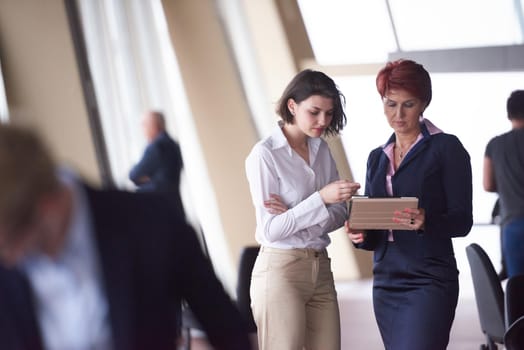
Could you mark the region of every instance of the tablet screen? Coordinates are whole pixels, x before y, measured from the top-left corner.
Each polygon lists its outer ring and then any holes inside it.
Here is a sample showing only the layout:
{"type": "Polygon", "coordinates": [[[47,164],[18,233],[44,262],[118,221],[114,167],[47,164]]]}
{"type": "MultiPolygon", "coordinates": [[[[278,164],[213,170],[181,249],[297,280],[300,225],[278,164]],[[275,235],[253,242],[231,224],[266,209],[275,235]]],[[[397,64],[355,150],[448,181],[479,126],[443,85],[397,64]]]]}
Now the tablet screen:
{"type": "Polygon", "coordinates": [[[401,211],[407,208],[418,208],[418,198],[414,197],[383,197],[379,198],[359,197],[354,197],[350,200],[349,207],[349,220],[350,228],[355,229],[408,229],[404,224],[396,223],[392,220],[395,211],[401,211]]]}

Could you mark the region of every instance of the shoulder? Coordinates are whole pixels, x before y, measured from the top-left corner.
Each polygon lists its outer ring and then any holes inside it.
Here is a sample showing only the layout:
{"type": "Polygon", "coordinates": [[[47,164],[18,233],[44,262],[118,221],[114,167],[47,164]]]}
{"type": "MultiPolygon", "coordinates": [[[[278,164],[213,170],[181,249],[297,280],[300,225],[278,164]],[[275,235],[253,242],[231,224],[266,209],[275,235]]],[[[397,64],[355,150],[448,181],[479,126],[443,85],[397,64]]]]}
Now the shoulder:
{"type": "Polygon", "coordinates": [[[468,161],[470,157],[468,152],[458,137],[452,134],[442,133],[430,135],[429,142],[429,152],[434,154],[440,159],[444,159],[463,162],[464,161],[468,161]]]}
{"type": "Polygon", "coordinates": [[[524,129],[514,129],[501,134],[491,138],[486,147],[486,155],[491,157],[495,153],[501,155],[506,152],[511,151],[522,149],[519,145],[524,145],[524,129]]]}
{"type": "Polygon", "coordinates": [[[494,137],[493,137],[489,140],[487,145],[486,147],[487,149],[491,149],[498,146],[501,142],[505,136],[507,134],[501,134],[503,135],[498,135],[494,137]]]}
{"type": "Polygon", "coordinates": [[[489,142],[489,143],[494,144],[499,144],[504,142],[507,140],[517,138],[524,138],[524,129],[514,129],[493,137],[489,142]]]}
{"type": "Polygon", "coordinates": [[[93,229],[101,247],[105,247],[104,251],[108,253],[108,246],[115,254],[120,253],[126,256],[138,252],[144,256],[155,256],[155,259],[164,259],[171,260],[180,254],[180,250],[189,249],[189,245],[193,243],[193,231],[181,213],[172,206],[172,202],[168,200],[160,193],[148,192],[129,192],[117,190],[98,190],[88,189],[89,213],[93,229]]]}
{"type": "Polygon", "coordinates": [[[383,155],[385,155],[382,145],[370,151],[368,158],[368,162],[377,160],[379,158],[383,155]]]}
{"type": "Polygon", "coordinates": [[[459,141],[458,137],[452,134],[444,133],[445,132],[442,132],[431,135],[430,136],[430,140],[441,143],[455,142],[459,141]]]}
{"type": "Polygon", "coordinates": [[[376,156],[381,154],[382,152],[383,154],[383,147],[381,146],[377,147],[375,149],[371,150],[370,155],[371,156],[376,156]]]}
{"type": "Polygon", "coordinates": [[[173,224],[186,222],[184,218],[173,214],[174,210],[163,194],[156,192],[132,192],[115,189],[96,189],[86,185],[86,191],[89,207],[94,220],[105,225],[114,226],[152,225],[158,223],[173,225],[173,224]]]}
{"type": "Polygon", "coordinates": [[[167,143],[174,147],[179,147],[179,145],[177,141],[171,137],[171,135],[166,132],[165,131],[159,139],[161,141],[165,143],[167,143]]]}
{"type": "Polygon", "coordinates": [[[381,162],[381,159],[385,159],[382,157],[387,157],[383,150],[383,146],[380,146],[370,151],[367,161],[367,173],[374,173],[381,162]]]}
{"type": "Polygon", "coordinates": [[[436,146],[443,147],[463,147],[462,143],[456,135],[445,133],[440,133],[429,136],[429,140],[431,141],[431,144],[436,146]]]}
{"type": "Polygon", "coordinates": [[[272,137],[266,137],[255,144],[251,150],[246,160],[247,161],[264,158],[271,158],[274,151],[274,147],[275,145],[274,141],[272,137]]]}

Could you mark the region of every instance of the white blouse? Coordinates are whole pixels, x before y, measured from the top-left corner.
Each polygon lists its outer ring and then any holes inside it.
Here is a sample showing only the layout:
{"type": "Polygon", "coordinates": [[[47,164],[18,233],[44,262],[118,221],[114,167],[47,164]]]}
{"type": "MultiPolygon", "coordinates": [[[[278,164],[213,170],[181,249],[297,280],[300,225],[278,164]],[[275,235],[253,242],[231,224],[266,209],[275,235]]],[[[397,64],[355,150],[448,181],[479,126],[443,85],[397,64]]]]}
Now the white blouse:
{"type": "Polygon", "coordinates": [[[280,127],[274,130],[272,135],[258,142],[253,148],[246,160],[246,173],[256,214],[256,239],[258,243],[264,246],[283,249],[304,248],[323,249],[331,242],[328,233],[342,226],[347,216],[346,203],[330,204],[324,204],[318,191],[328,184],[339,179],[337,168],[326,142],[320,138],[308,138],[308,142],[310,165],[291,148],[280,127]],[[277,215],[269,213],[262,203],[270,198],[270,194],[278,194],[289,209],[285,212],[277,215]]]}

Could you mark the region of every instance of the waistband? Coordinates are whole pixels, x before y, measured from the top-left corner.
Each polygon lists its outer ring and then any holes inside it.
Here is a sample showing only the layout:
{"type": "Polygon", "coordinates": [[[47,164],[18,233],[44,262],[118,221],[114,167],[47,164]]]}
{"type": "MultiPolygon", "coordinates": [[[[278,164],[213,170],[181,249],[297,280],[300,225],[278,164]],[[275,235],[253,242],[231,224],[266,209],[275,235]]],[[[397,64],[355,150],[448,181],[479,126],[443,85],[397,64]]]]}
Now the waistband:
{"type": "Polygon", "coordinates": [[[272,253],[281,254],[286,254],[294,256],[307,258],[308,257],[329,257],[326,249],[317,250],[310,248],[300,248],[284,249],[276,248],[261,246],[260,248],[260,252],[272,253]]]}

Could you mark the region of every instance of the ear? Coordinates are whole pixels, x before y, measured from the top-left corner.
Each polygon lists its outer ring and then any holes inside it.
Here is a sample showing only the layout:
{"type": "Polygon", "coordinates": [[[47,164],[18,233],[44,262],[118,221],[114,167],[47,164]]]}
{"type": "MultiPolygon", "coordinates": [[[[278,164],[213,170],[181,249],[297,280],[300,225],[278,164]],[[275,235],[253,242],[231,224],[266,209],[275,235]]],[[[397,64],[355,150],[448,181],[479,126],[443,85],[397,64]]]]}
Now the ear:
{"type": "Polygon", "coordinates": [[[289,100],[288,98],[287,105],[288,109],[293,116],[295,116],[297,105],[295,101],[291,98],[289,100]]]}

